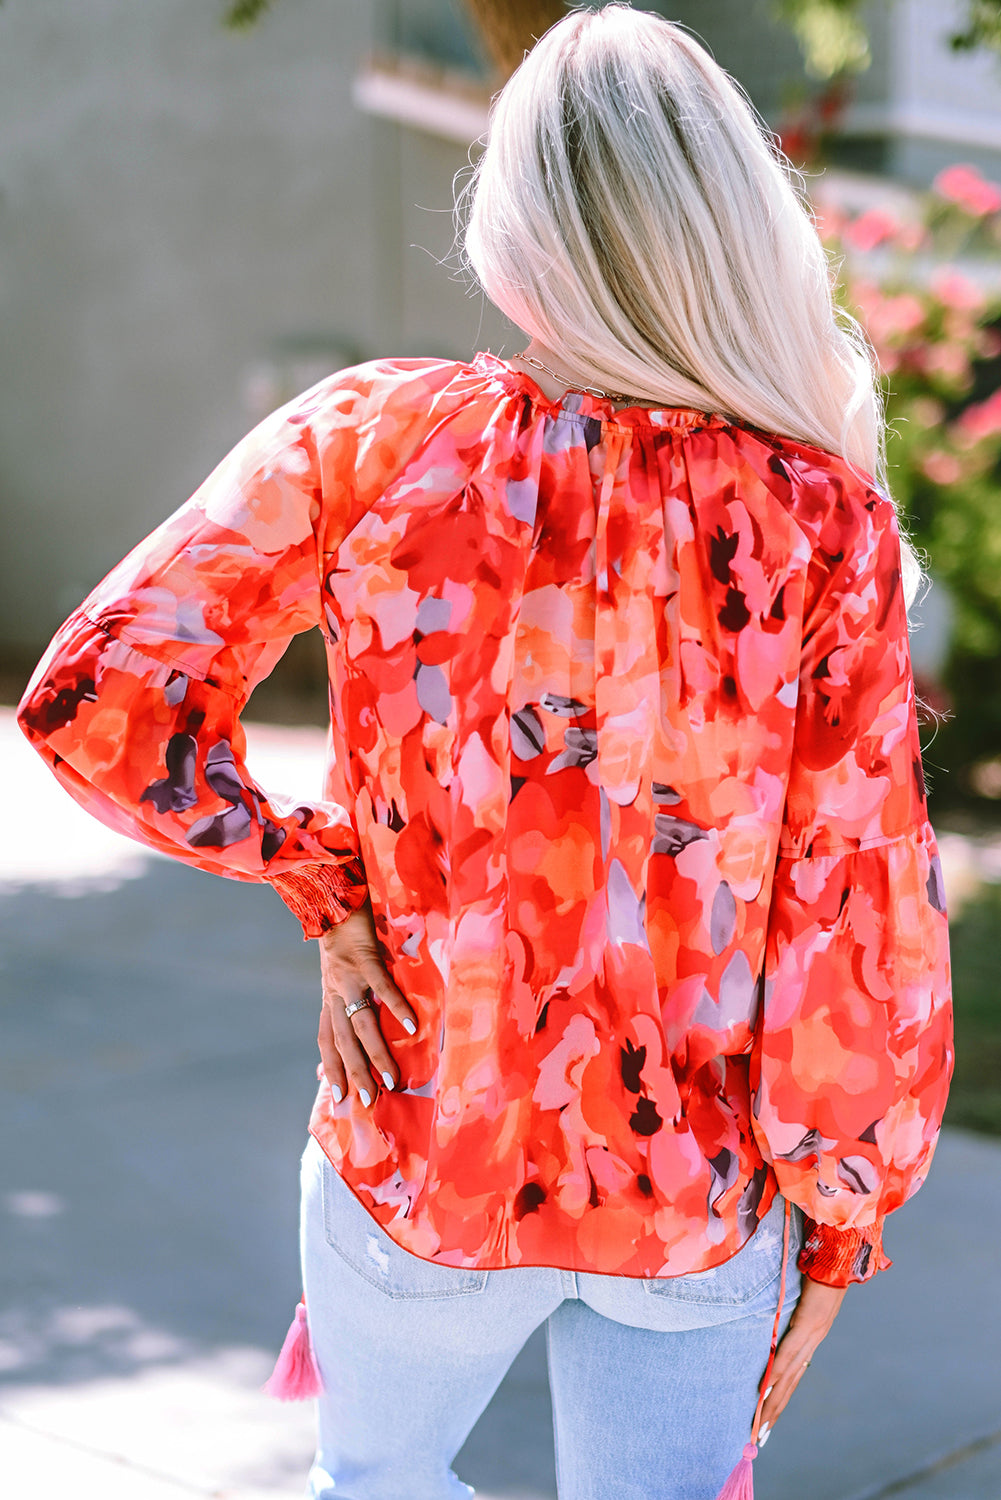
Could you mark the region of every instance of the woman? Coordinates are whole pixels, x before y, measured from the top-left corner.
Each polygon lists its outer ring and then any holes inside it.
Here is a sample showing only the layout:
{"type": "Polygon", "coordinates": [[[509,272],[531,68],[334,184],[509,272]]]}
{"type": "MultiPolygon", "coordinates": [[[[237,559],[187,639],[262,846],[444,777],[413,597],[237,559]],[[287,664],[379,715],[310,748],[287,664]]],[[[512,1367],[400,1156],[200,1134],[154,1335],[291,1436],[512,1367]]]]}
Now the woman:
{"type": "Polygon", "coordinates": [[[834,309],[828,267],[813,227],[742,95],[689,36],[658,17],[617,5],[569,14],[544,37],[499,97],[472,191],[466,250],[486,293],[531,339],[516,359],[383,360],[333,376],[265,421],[60,629],[21,706],[23,728],[74,796],[109,824],[206,870],[271,883],[321,947],[323,1074],[303,1165],[303,1265],[310,1330],[324,1388],[311,1495],[412,1500],[466,1494],[449,1464],[529,1332],[547,1322],[561,1496],[711,1500],[752,1433],[763,1441],[834,1319],[847,1286],[885,1268],[881,1224],[923,1181],[942,1116],[950,1065],[947,941],[938,864],[922,790],[895,511],[881,488],[882,419],[865,341],[834,309]],[[333,739],[324,801],[296,806],[262,792],[245,770],[239,711],[295,633],[318,624],[327,636],[333,739]]]}

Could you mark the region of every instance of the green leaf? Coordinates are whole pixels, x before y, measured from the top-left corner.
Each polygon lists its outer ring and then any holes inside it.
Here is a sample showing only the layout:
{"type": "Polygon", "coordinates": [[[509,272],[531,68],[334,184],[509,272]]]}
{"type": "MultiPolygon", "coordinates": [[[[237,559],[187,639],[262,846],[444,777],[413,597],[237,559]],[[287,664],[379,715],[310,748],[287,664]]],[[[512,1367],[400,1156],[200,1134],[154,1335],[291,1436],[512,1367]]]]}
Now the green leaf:
{"type": "Polygon", "coordinates": [[[969,0],[967,11],[967,25],[962,31],[952,34],[949,39],[951,47],[955,50],[972,50],[979,47],[1001,53],[1001,0],[969,0]]]}
{"type": "Polygon", "coordinates": [[[790,26],[799,42],[807,72],[818,79],[829,79],[840,74],[862,72],[870,66],[871,56],[868,32],[859,15],[860,0],[777,0],[776,11],[778,18],[790,26]]]}
{"type": "Polygon", "coordinates": [[[231,0],[222,17],[225,26],[238,30],[246,30],[255,25],[272,6],[274,0],[231,0]]]}

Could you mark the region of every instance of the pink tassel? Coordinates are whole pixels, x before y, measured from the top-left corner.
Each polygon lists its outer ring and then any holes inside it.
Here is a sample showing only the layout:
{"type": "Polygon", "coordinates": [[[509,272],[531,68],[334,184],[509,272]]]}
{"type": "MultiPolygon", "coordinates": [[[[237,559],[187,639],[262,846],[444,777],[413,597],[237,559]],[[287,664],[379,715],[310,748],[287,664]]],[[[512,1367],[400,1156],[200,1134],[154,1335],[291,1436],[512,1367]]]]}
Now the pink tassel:
{"type": "Polygon", "coordinates": [[[322,1383],[312,1350],[305,1303],[302,1299],[296,1309],[295,1316],[287,1334],[271,1375],[263,1387],[265,1393],[279,1400],[292,1401],[309,1399],[322,1393],[322,1383]]]}
{"type": "Polygon", "coordinates": [[[759,1450],[756,1444],[749,1442],[744,1447],[742,1456],[720,1490],[717,1500],[753,1500],[753,1483],[752,1462],[759,1450]]]}

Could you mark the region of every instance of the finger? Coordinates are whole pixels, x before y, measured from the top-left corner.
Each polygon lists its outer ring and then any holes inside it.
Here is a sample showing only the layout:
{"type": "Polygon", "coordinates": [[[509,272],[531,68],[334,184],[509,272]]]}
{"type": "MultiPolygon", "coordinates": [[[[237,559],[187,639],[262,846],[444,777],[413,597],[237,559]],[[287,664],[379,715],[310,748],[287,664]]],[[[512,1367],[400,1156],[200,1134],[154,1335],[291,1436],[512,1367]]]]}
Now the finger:
{"type": "Polygon", "coordinates": [[[360,1044],[368,1058],[373,1069],[387,1089],[393,1090],[399,1085],[401,1075],[397,1064],[383,1035],[377,1010],[373,1007],[367,1007],[352,1014],[350,1021],[360,1044]]]}
{"type": "Polygon", "coordinates": [[[791,1354],[780,1364],[777,1356],[770,1377],[769,1395],[762,1406],[761,1430],[772,1427],[786,1407],[811,1362],[813,1351],[803,1349],[795,1355],[791,1354]]]}
{"type": "MultiPolygon", "coordinates": [[[[353,1019],[346,1016],[344,1002],[332,1010],[332,1019],[335,1044],[345,1067],[349,1083],[353,1085],[366,1108],[373,1103],[378,1091],[376,1079],[369,1066],[369,1061],[352,1024],[353,1019]]],[[[347,994],[343,999],[348,1004],[353,1003],[347,994]]]]}
{"type": "Polygon", "coordinates": [[[400,1023],[409,1034],[413,1035],[417,1029],[417,1018],[416,1013],[406,999],[377,955],[373,953],[366,955],[359,965],[361,976],[365,984],[400,1023]]]}
{"type": "Polygon", "coordinates": [[[339,967],[336,974],[328,954],[321,958],[323,1013],[327,1018],[318,1035],[318,1044],[322,1034],[328,1035],[326,1055],[330,1060],[333,1071],[332,1083],[341,1089],[341,1098],[345,1096],[350,1081],[368,1106],[373,1100],[376,1092],[374,1081],[345,1012],[345,1006],[362,997],[364,991],[357,976],[339,967]],[[329,1034],[324,1028],[329,1025],[329,1034]]]}
{"type": "Polygon", "coordinates": [[[317,1037],[323,1073],[331,1090],[335,1104],[342,1102],[346,1092],[346,1075],[341,1057],[337,1048],[330,1011],[325,1003],[321,1008],[317,1037]]]}

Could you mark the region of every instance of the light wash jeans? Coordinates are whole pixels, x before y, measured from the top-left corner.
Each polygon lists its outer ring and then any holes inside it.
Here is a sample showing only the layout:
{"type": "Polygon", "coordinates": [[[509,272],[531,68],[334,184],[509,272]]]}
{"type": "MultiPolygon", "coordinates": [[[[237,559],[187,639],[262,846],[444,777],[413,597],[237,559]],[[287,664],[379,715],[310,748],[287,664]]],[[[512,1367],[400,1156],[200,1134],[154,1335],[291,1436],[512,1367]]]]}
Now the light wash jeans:
{"type": "MultiPolygon", "coordinates": [[[[642,1280],[535,1267],[484,1271],[439,1267],[401,1250],[370,1217],[311,1139],[302,1165],[302,1260],[311,1336],[326,1391],[318,1403],[319,1444],[307,1491],[312,1500],[455,1500],[473,1493],[451,1470],[452,1460],[532,1331],[546,1322],[560,1500],[713,1500],[747,1440],[769,1349],[779,1285],[784,1205],[779,1197],[753,1237],[735,1257],[710,1271],[666,1280],[642,1280]]],[[[802,1236],[802,1220],[794,1209],[782,1328],[788,1323],[800,1290],[795,1262],[802,1236]]]]}

